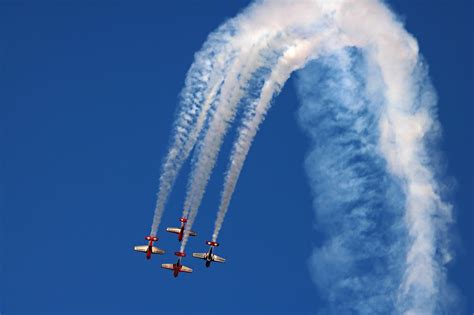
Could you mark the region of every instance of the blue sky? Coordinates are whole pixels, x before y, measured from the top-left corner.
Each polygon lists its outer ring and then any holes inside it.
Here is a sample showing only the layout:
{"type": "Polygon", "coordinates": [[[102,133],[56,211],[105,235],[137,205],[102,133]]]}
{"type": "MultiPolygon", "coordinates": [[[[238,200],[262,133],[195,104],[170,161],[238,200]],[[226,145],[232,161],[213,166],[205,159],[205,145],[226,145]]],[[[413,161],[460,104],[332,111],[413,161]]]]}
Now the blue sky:
{"type": "MultiPolygon", "coordinates": [[[[309,275],[308,259],[318,234],[314,231],[310,192],[303,165],[309,142],[296,123],[297,98],[292,80],[283,89],[255,141],[243,171],[220,237],[221,245],[216,252],[228,259],[225,265],[214,265],[208,271],[199,260],[184,260],[196,271],[191,275],[181,275],[177,280],[158,266],[163,262],[174,262],[174,256],[153,257],[150,262],[130,249],[143,242],[151,224],[161,160],[166,152],[179,94],[187,70],[209,32],[247,5],[250,1],[176,1],[164,3],[144,1],[139,4],[126,1],[4,1],[0,2],[0,86],[2,158],[1,162],[0,309],[2,313],[13,314],[108,312],[138,312],[213,311],[226,314],[245,311],[294,313],[315,311],[322,302],[309,275]]],[[[453,187],[452,197],[457,223],[453,232],[456,257],[449,270],[449,277],[464,299],[466,315],[474,310],[474,283],[472,276],[474,261],[474,236],[472,231],[474,198],[473,172],[472,91],[472,11],[472,1],[394,1],[389,3],[406,23],[406,27],[418,40],[421,51],[429,64],[431,76],[439,97],[439,117],[445,133],[440,147],[446,160],[446,184],[453,187]]],[[[199,234],[187,247],[190,252],[205,249],[204,241],[210,237],[226,162],[225,156],[221,156],[205,196],[195,227],[199,234]]],[[[180,214],[188,167],[185,167],[172,195],[162,222],[162,227],[176,225],[180,214]]],[[[175,237],[159,231],[160,245],[170,253],[179,247],[175,237]]],[[[227,140],[222,151],[228,154],[231,143],[227,140]]]]}

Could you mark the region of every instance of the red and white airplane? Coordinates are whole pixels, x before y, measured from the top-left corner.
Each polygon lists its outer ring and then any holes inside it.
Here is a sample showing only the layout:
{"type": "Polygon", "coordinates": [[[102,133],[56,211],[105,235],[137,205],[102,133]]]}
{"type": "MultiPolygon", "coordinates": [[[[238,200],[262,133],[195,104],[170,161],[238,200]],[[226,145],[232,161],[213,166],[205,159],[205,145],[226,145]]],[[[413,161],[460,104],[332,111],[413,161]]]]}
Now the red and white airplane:
{"type": "Polygon", "coordinates": [[[196,236],[197,234],[196,232],[189,230],[185,230],[185,226],[187,221],[187,218],[182,217],[179,221],[181,222],[181,226],[179,228],[175,227],[169,227],[166,229],[168,232],[178,234],[178,240],[181,242],[185,233],[191,236],[196,236]]]}
{"type": "Polygon", "coordinates": [[[179,257],[177,262],[174,264],[162,264],[161,267],[165,269],[168,269],[173,271],[173,276],[177,278],[180,272],[191,273],[193,270],[190,268],[181,264],[181,261],[184,256],[185,258],[185,253],[183,252],[175,252],[175,255],[179,257]]]}
{"type": "Polygon", "coordinates": [[[153,246],[153,242],[158,241],[158,238],[155,236],[146,236],[145,239],[149,241],[148,245],[136,246],[134,246],[134,250],[139,252],[143,252],[146,253],[146,259],[150,259],[151,258],[151,254],[159,254],[161,255],[165,253],[165,251],[157,247],[153,246]]]}
{"type": "Polygon", "coordinates": [[[210,247],[207,253],[193,253],[192,255],[193,257],[206,260],[205,264],[207,268],[208,267],[210,266],[211,262],[215,262],[224,263],[225,259],[214,254],[213,253],[213,248],[219,246],[219,243],[211,241],[206,241],[206,244],[210,246],[210,247]]]}

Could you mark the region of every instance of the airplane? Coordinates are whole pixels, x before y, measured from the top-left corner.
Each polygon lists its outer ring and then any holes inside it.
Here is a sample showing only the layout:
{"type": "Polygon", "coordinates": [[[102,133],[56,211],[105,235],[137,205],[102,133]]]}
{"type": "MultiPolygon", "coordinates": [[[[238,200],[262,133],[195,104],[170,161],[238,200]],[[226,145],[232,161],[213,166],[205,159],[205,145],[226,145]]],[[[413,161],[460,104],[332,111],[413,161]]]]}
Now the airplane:
{"type": "Polygon", "coordinates": [[[206,241],[206,244],[210,246],[210,247],[207,253],[193,253],[192,255],[193,257],[206,260],[205,264],[207,268],[208,267],[210,266],[211,262],[215,262],[224,263],[225,259],[214,254],[213,253],[213,248],[219,246],[219,243],[210,241],[206,241]]]}
{"type": "Polygon", "coordinates": [[[173,271],[173,275],[175,278],[178,277],[178,276],[180,272],[191,273],[193,270],[190,268],[181,264],[181,261],[184,256],[185,258],[185,253],[183,252],[175,252],[175,255],[179,257],[177,263],[173,264],[162,264],[161,267],[165,269],[168,269],[173,271]]]}
{"type": "Polygon", "coordinates": [[[186,218],[182,217],[179,221],[181,222],[181,226],[179,228],[173,227],[169,227],[166,229],[168,232],[178,234],[178,240],[181,242],[185,233],[186,233],[191,236],[196,236],[197,234],[196,232],[189,230],[187,230],[186,232],[185,227],[187,220],[186,218]]]}
{"type": "Polygon", "coordinates": [[[146,236],[145,239],[149,241],[148,245],[136,246],[134,246],[134,250],[139,252],[143,252],[146,253],[146,259],[150,259],[151,258],[151,254],[159,254],[161,255],[165,253],[165,251],[161,249],[154,246],[153,247],[153,242],[158,241],[158,238],[155,236],[146,236]]]}

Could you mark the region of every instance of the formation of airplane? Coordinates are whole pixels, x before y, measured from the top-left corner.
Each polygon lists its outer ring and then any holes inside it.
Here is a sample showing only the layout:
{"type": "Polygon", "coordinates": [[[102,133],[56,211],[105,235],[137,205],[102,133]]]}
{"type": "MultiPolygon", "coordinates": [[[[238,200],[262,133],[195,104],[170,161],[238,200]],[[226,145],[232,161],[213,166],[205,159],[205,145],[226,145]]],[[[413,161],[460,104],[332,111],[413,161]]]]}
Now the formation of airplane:
{"type": "Polygon", "coordinates": [[[182,217],[179,221],[181,222],[181,226],[179,228],[173,227],[169,227],[165,230],[168,232],[178,234],[178,240],[181,242],[185,233],[191,236],[197,236],[197,233],[193,231],[189,230],[185,230],[185,226],[187,221],[187,218],[182,217]]]}
{"type": "MultiPolygon", "coordinates": [[[[219,243],[211,241],[206,241],[206,244],[210,246],[207,253],[192,253],[193,257],[205,260],[205,266],[209,267],[212,261],[221,263],[225,262],[225,259],[214,254],[213,251],[215,247],[219,246],[219,243]]],[[[148,241],[147,245],[134,246],[135,251],[146,253],[146,259],[150,259],[152,254],[158,254],[163,255],[165,251],[152,245],[159,240],[156,236],[149,235],[144,238],[148,241]]],[[[173,276],[177,278],[180,272],[188,273],[192,273],[192,269],[182,264],[182,259],[187,255],[182,250],[174,253],[178,258],[177,262],[173,264],[162,264],[161,267],[173,271],[173,276]]],[[[178,239],[181,243],[184,235],[197,236],[197,233],[193,231],[185,229],[187,220],[187,218],[180,218],[181,225],[179,228],[173,227],[169,227],[166,229],[168,232],[178,234],[178,239]]]]}
{"type": "Polygon", "coordinates": [[[206,267],[210,267],[211,262],[215,262],[224,263],[225,259],[214,254],[213,253],[213,248],[219,246],[219,243],[211,241],[206,241],[206,244],[210,246],[210,247],[207,253],[193,253],[192,256],[196,258],[206,260],[205,265],[206,267]]]}
{"type": "Polygon", "coordinates": [[[155,236],[146,236],[145,239],[149,241],[148,245],[136,246],[134,248],[135,251],[142,252],[146,253],[146,259],[150,259],[151,258],[151,254],[159,254],[161,255],[165,253],[165,251],[157,247],[153,246],[153,242],[158,241],[158,238],[155,236]]]}

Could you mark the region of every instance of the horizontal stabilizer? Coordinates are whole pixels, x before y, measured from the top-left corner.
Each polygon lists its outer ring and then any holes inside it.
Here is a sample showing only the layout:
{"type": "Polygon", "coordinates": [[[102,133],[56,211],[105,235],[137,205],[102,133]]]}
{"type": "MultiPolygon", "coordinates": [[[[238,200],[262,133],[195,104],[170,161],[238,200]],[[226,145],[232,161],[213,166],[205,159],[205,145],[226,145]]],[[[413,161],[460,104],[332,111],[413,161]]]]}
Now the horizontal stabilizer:
{"type": "Polygon", "coordinates": [[[188,234],[191,236],[197,236],[197,233],[191,230],[187,231],[184,232],[188,234]]]}
{"type": "Polygon", "coordinates": [[[206,259],[206,255],[208,254],[205,253],[193,253],[192,256],[199,259],[206,259]]]}

